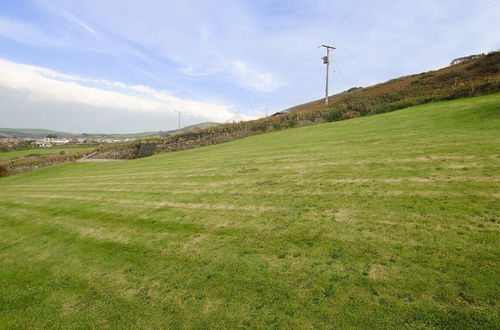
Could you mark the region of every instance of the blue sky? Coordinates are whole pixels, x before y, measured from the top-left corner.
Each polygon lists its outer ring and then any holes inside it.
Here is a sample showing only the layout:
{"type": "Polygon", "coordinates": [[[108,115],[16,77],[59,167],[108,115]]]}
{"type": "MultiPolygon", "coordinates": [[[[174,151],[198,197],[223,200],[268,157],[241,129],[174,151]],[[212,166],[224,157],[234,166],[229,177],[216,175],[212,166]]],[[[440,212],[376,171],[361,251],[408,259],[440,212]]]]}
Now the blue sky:
{"type": "Polygon", "coordinates": [[[270,113],[322,97],[324,88],[324,66],[321,59],[325,51],[317,47],[323,43],[335,45],[330,93],[342,91],[354,86],[366,86],[400,76],[439,68],[447,65],[455,57],[491,51],[500,48],[500,0],[382,1],[293,1],[262,1],[76,0],[6,0],[0,2],[0,127],[34,127],[76,132],[129,132],[173,129],[177,124],[175,109],[183,111],[183,125],[206,121],[224,121],[236,115],[251,118],[263,116],[266,110],[270,113]]]}

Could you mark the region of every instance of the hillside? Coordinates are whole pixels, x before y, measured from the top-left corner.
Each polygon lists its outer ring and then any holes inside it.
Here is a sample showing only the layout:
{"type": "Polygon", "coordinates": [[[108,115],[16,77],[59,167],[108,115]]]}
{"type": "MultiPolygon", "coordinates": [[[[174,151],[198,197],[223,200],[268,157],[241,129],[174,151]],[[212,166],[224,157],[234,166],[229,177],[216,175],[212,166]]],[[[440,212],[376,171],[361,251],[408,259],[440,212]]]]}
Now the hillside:
{"type": "Polygon", "coordinates": [[[179,129],[171,130],[163,132],[161,132],[160,136],[169,136],[182,133],[189,132],[189,131],[205,129],[213,127],[214,127],[221,124],[220,123],[212,122],[202,122],[204,123],[195,124],[183,127],[179,129]]]}
{"type": "MultiPolygon", "coordinates": [[[[148,155],[157,152],[169,152],[185,150],[223,143],[258,134],[348,119],[393,111],[414,105],[430,103],[438,101],[492,94],[500,91],[500,52],[493,52],[486,55],[476,55],[453,61],[455,65],[436,71],[432,71],[416,75],[394,79],[389,82],[365,88],[353,88],[346,92],[333,96],[329,108],[324,109],[323,99],[279,112],[271,116],[255,120],[236,123],[229,123],[203,128],[175,132],[175,134],[162,134],[162,138],[147,145],[148,155]]],[[[141,147],[139,143],[125,145],[121,144],[111,145],[99,149],[94,158],[107,158],[127,159],[139,157],[141,147]]]]}
{"type": "Polygon", "coordinates": [[[430,328],[499,328],[500,283],[499,210],[500,171],[500,93],[495,95],[429,104],[383,114],[253,136],[223,144],[116,163],[71,163],[0,179],[0,324],[6,328],[237,328],[430,328]]]}
{"type": "Polygon", "coordinates": [[[69,137],[75,136],[75,134],[70,133],[51,130],[43,129],[21,128],[0,128],[0,138],[44,138],[48,135],[53,135],[69,137]]]}
{"type": "MultiPolygon", "coordinates": [[[[471,60],[465,61],[437,70],[393,79],[383,83],[363,88],[352,88],[347,91],[329,97],[329,103],[332,108],[343,103],[350,110],[362,115],[368,113],[379,113],[414,105],[440,100],[487,94],[500,91],[500,50],[486,55],[470,56],[471,60]]],[[[324,98],[286,109],[285,112],[295,113],[300,112],[311,112],[324,109],[324,98]]]]}

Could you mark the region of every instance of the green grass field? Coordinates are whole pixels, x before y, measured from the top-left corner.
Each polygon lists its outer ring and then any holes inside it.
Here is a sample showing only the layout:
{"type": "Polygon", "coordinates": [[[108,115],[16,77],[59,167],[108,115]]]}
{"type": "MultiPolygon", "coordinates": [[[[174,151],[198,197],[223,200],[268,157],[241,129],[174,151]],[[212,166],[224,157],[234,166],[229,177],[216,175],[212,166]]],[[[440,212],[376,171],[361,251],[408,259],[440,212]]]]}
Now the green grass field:
{"type": "Polygon", "coordinates": [[[68,153],[75,152],[90,151],[95,149],[95,147],[67,147],[61,146],[63,147],[45,148],[37,148],[22,150],[17,150],[4,152],[0,152],[0,160],[9,159],[13,159],[22,158],[28,156],[37,155],[41,155],[58,154],[62,151],[68,153]]]}
{"type": "Polygon", "coordinates": [[[260,135],[224,144],[118,163],[77,163],[55,166],[24,174],[0,179],[0,328],[221,328],[441,328],[500,328],[500,94],[420,106],[390,113],[260,135]]]}

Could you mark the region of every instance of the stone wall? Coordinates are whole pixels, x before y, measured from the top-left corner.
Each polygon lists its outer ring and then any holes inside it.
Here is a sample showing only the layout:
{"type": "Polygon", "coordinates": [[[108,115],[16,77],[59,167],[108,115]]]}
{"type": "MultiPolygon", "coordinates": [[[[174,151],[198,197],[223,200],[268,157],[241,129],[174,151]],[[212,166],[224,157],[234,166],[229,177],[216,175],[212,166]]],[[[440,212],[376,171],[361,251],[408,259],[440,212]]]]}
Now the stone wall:
{"type": "Polygon", "coordinates": [[[58,155],[54,155],[43,157],[31,159],[22,159],[11,161],[5,161],[0,164],[0,177],[13,175],[22,173],[29,172],[42,168],[58,164],[73,162],[85,156],[85,153],[71,153],[73,154],[58,155]]]}

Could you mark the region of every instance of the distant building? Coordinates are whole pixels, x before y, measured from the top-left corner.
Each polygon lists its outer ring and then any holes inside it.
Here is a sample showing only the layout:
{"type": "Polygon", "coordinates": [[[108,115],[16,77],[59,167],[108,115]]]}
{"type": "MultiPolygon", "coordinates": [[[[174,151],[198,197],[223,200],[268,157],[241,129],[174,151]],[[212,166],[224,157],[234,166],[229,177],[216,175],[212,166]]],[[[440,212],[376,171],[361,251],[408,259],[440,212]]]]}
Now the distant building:
{"type": "Polygon", "coordinates": [[[51,142],[50,143],[58,145],[67,144],[71,141],[70,140],[66,138],[55,139],[49,138],[51,139],[47,139],[51,142]]]}
{"type": "Polygon", "coordinates": [[[51,143],[43,139],[41,140],[37,140],[32,143],[32,144],[37,146],[40,147],[51,147],[52,145],[51,143]]]}
{"type": "Polygon", "coordinates": [[[477,59],[485,55],[483,54],[474,54],[476,55],[472,55],[464,57],[457,58],[453,60],[450,64],[451,66],[467,62],[472,60],[477,59]]]}

